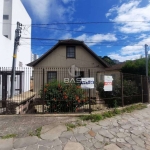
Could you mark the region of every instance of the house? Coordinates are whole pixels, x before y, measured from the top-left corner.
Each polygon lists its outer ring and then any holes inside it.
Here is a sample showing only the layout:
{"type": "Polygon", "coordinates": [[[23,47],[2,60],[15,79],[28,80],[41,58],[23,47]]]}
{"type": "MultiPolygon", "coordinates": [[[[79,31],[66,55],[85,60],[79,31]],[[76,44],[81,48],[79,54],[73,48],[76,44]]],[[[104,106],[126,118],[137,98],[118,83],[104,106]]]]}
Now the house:
{"type": "MultiPolygon", "coordinates": [[[[33,70],[34,88],[34,92],[35,92],[39,93],[44,81],[44,84],[49,82],[54,79],[65,82],[71,82],[78,79],[82,77],[89,77],[89,73],[88,71],[90,68],[90,77],[94,77],[96,81],[96,75],[98,71],[102,71],[103,72],[106,68],[110,67],[100,58],[82,41],[80,41],[72,39],[67,39],[69,40],[61,40],[43,55],[38,59],[26,65],[33,67],[34,71],[33,70]]],[[[95,94],[95,90],[93,90],[92,93],[93,97],[95,94]]]]}
{"type": "Polygon", "coordinates": [[[110,66],[112,67],[106,68],[104,72],[99,71],[97,74],[97,81],[99,82],[103,82],[104,80],[104,75],[109,75],[113,77],[113,80],[120,79],[120,73],[122,68],[125,64],[127,62],[123,62],[115,65],[110,66]]]}
{"type": "MultiPolygon", "coordinates": [[[[21,1],[22,0],[0,0],[0,56],[1,54],[0,63],[0,101],[6,99],[10,94],[11,82],[10,84],[11,78],[11,71],[13,56],[14,47],[14,43],[15,31],[17,26],[17,22],[19,22],[23,25],[29,25],[27,26],[22,26],[22,31],[21,36],[31,38],[31,19],[23,5],[21,1]],[[27,30],[29,31],[27,33],[26,29],[27,30]]],[[[18,46],[16,63],[16,67],[18,68],[16,72],[15,83],[15,95],[29,90],[30,86],[30,77],[27,77],[27,74],[29,74],[24,67],[28,67],[25,65],[30,62],[31,62],[31,53],[32,55],[31,48],[31,41],[30,39],[25,41],[21,39],[20,40],[20,45],[18,46]],[[28,46],[24,46],[25,42],[26,43],[30,44],[28,46]],[[26,80],[26,85],[25,82],[25,78],[26,80]]],[[[31,71],[30,75],[33,72],[31,71]]]]}

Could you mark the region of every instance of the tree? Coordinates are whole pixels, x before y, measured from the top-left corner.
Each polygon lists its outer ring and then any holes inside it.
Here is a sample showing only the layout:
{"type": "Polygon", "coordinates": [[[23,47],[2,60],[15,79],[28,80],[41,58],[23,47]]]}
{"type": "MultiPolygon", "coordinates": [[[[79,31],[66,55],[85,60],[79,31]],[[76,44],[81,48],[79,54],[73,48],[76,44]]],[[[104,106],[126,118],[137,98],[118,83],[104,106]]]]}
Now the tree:
{"type": "MultiPolygon", "coordinates": [[[[133,60],[135,61],[127,61],[123,67],[122,67],[121,71],[124,73],[129,73],[133,74],[146,75],[146,63],[145,58],[140,58],[142,59],[133,60]]],[[[148,73],[150,76],[150,62],[149,60],[148,69],[149,70],[148,73]]]]}
{"type": "Polygon", "coordinates": [[[100,58],[104,60],[104,61],[110,65],[115,65],[116,64],[110,57],[106,56],[103,57],[99,56],[100,58]]]}

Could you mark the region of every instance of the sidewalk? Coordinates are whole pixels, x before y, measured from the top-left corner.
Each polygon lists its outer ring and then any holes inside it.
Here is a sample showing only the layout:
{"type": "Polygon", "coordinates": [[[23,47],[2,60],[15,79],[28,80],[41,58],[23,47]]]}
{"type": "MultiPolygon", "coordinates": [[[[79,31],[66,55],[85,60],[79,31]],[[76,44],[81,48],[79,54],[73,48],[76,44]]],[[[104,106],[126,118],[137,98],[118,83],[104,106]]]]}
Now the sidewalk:
{"type": "Polygon", "coordinates": [[[70,118],[64,117],[12,117],[0,117],[0,136],[14,133],[15,134],[19,134],[17,138],[4,139],[0,139],[0,150],[121,150],[119,149],[126,150],[150,150],[150,108],[146,108],[146,109],[135,111],[130,114],[119,115],[115,117],[94,123],[86,122],[86,126],[77,127],[71,131],[67,131],[66,123],[75,121],[77,119],[74,117],[70,118]],[[42,126],[41,134],[41,138],[34,136],[28,136],[29,131],[33,130],[40,127],[42,126]]]}

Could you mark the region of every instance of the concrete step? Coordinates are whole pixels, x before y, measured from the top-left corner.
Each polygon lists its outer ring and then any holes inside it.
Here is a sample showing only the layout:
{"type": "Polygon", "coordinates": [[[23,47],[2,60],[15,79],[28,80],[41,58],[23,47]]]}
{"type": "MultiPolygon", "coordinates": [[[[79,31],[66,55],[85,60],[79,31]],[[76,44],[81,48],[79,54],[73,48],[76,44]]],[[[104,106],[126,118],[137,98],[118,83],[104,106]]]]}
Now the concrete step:
{"type": "Polygon", "coordinates": [[[106,109],[107,107],[108,106],[104,103],[100,103],[102,104],[91,105],[91,108],[93,111],[106,109]]]}

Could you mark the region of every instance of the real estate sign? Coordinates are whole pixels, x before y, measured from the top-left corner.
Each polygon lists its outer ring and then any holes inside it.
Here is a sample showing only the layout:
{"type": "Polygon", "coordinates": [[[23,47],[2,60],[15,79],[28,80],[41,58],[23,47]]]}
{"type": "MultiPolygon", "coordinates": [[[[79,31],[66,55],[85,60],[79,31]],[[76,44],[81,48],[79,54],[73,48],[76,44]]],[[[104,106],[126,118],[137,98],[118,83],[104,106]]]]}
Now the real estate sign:
{"type": "Polygon", "coordinates": [[[112,85],[113,77],[111,76],[104,76],[104,91],[112,91],[112,85]]]}
{"type": "Polygon", "coordinates": [[[81,88],[84,89],[93,89],[94,87],[94,77],[89,77],[91,78],[81,78],[81,88]]]}

